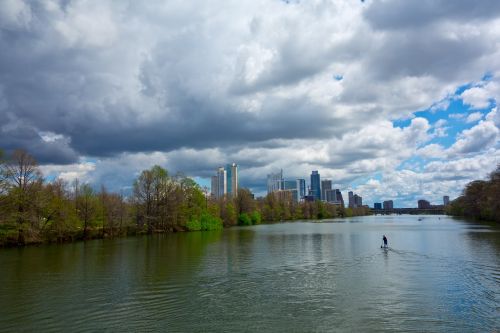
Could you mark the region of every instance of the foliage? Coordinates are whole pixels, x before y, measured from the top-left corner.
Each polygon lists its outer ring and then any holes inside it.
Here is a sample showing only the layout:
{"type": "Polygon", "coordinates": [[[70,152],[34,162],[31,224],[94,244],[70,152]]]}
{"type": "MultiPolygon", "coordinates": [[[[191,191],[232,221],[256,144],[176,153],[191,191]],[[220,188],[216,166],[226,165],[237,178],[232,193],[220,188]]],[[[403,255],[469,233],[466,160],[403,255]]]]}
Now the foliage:
{"type": "MultiPolygon", "coordinates": [[[[217,200],[206,195],[196,182],[182,174],[170,175],[167,170],[157,165],[142,171],[133,183],[132,195],[128,198],[119,193],[110,192],[102,185],[98,191],[89,184],[81,183],[77,178],[70,185],[59,178],[48,183],[44,180],[34,158],[26,152],[17,150],[8,158],[4,158],[0,150],[0,246],[47,242],[60,242],[98,238],[107,238],[140,233],[215,230],[236,225],[253,225],[267,222],[300,219],[330,218],[339,216],[366,214],[362,209],[346,209],[322,202],[296,202],[288,195],[271,194],[262,199],[255,200],[252,193],[248,189],[240,188],[235,197],[228,196],[217,200]]],[[[477,212],[476,206],[466,207],[471,211],[477,212]]],[[[469,191],[477,193],[476,184],[469,191]]],[[[488,197],[489,202],[495,201],[488,197]]]]}
{"type": "Polygon", "coordinates": [[[243,213],[239,215],[238,220],[238,225],[245,226],[253,225],[252,220],[248,214],[247,213],[243,213]]]}
{"type": "Polygon", "coordinates": [[[207,231],[220,230],[224,227],[221,219],[217,217],[213,216],[206,212],[203,212],[199,218],[193,218],[186,223],[186,226],[189,231],[207,231]]]}
{"type": "Polygon", "coordinates": [[[255,224],[260,224],[262,222],[262,218],[260,213],[256,210],[252,212],[250,216],[252,224],[257,225],[255,224]]]}
{"type": "Polygon", "coordinates": [[[496,170],[491,173],[488,180],[484,181],[477,180],[468,183],[463,191],[462,196],[452,201],[450,205],[446,209],[448,214],[458,216],[464,216],[482,220],[493,221],[500,222],[500,164],[498,164],[496,170]]]}

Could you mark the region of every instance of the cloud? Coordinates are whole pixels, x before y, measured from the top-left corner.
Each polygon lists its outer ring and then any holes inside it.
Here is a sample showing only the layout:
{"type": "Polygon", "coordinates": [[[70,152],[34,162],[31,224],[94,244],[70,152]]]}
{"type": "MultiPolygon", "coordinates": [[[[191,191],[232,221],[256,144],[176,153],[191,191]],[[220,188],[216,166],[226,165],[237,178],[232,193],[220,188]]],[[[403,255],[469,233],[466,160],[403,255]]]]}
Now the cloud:
{"type": "Polygon", "coordinates": [[[483,114],[480,112],[476,112],[469,114],[466,119],[466,123],[472,123],[476,122],[481,119],[483,118],[483,114]]]}
{"type": "MultiPolygon", "coordinates": [[[[136,172],[159,163],[174,172],[180,169],[193,176],[208,177],[217,165],[235,161],[241,165],[243,183],[259,189],[268,172],[282,168],[292,177],[308,175],[313,168],[319,168],[325,176],[347,185],[359,179],[369,179],[376,173],[393,174],[400,165],[417,154],[428,158],[439,155],[441,147],[429,145],[431,139],[445,137],[452,122],[437,121],[432,127],[427,119],[413,115],[418,111],[429,109],[436,114],[446,111],[454,97],[475,109],[489,108],[498,97],[500,18],[497,1],[482,3],[434,1],[371,1],[367,3],[317,0],[291,3],[260,0],[229,3],[218,0],[198,1],[129,1],[92,3],[85,1],[35,1],[5,0],[0,7],[0,144],[7,151],[22,147],[33,153],[42,164],[60,165],[66,174],[85,161],[95,161],[93,169],[76,173],[93,181],[128,187],[136,172]],[[412,119],[408,126],[401,128],[393,125],[394,120],[412,119]],[[457,87],[470,87],[456,97],[457,87]],[[492,73],[488,79],[476,83],[486,73],[492,73]]],[[[482,120],[472,112],[467,120],[480,123],[462,134],[446,154],[454,158],[494,148],[498,139],[498,113],[491,113],[482,120]]],[[[457,117],[467,118],[468,110],[458,110],[457,117]]],[[[412,178],[409,172],[397,175],[402,179],[412,178]]]]}
{"type": "Polygon", "coordinates": [[[465,154],[479,152],[495,145],[498,141],[498,136],[500,131],[492,121],[481,121],[480,123],[470,129],[464,130],[459,136],[458,140],[450,147],[449,152],[450,155],[459,154],[465,154]]]}
{"type": "Polygon", "coordinates": [[[470,105],[474,109],[485,109],[490,105],[492,101],[498,100],[500,96],[500,86],[497,82],[498,78],[494,78],[494,80],[483,83],[479,85],[466,90],[460,96],[465,104],[470,105]]]}
{"type": "Polygon", "coordinates": [[[441,145],[433,143],[425,146],[417,150],[416,154],[425,158],[442,158],[446,156],[444,148],[441,145]]]}
{"type": "Polygon", "coordinates": [[[4,0],[0,8],[0,28],[11,30],[19,29],[25,28],[31,20],[31,10],[29,6],[22,1],[18,0],[4,0]]]}

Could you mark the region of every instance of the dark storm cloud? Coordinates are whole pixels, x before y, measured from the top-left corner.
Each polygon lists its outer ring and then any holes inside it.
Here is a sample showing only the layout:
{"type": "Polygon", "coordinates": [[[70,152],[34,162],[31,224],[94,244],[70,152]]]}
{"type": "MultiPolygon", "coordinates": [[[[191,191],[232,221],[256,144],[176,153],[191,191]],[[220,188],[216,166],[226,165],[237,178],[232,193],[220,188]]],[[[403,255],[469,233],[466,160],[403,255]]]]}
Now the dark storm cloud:
{"type": "Polygon", "coordinates": [[[430,30],[391,33],[390,38],[384,38],[376,48],[372,49],[372,56],[367,59],[366,67],[372,69],[369,74],[374,75],[374,80],[388,80],[407,76],[416,77],[432,76],[444,81],[449,81],[461,76],[461,69],[470,69],[478,58],[485,54],[489,54],[495,50],[495,46],[485,40],[478,40],[476,36],[470,36],[453,39],[430,30]]]}
{"type": "MultiPolygon", "coordinates": [[[[214,47],[212,36],[206,36],[200,31],[203,27],[195,24],[188,30],[156,42],[144,55],[139,55],[131,49],[135,45],[97,45],[100,36],[80,36],[76,28],[65,27],[70,1],[60,5],[62,19],[38,3],[31,4],[32,18],[28,26],[2,30],[0,36],[0,80],[7,105],[2,112],[16,115],[16,122],[6,120],[11,133],[24,131],[18,123],[30,123],[32,132],[50,132],[66,137],[67,151],[74,149],[80,154],[95,156],[108,156],[122,152],[167,151],[188,147],[200,149],[221,145],[231,146],[254,142],[265,142],[275,139],[310,138],[328,138],[334,127],[336,136],[343,133],[341,119],[335,119],[324,106],[317,105],[304,95],[285,97],[266,96],[257,112],[249,112],[227,94],[227,86],[218,86],[215,82],[226,64],[218,58],[233,49],[214,47]]],[[[291,35],[280,47],[280,56],[267,74],[263,74],[254,86],[258,90],[275,85],[291,84],[317,72],[328,63],[326,58],[311,51],[299,57],[300,47],[291,43],[291,35]]],[[[32,151],[46,151],[38,156],[48,162],[73,162],[76,156],[66,153],[62,159],[53,147],[57,147],[54,142],[45,142],[36,135],[26,135],[22,141],[3,132],[2,143],[8,147],[16,146],[32,151]]],[[[234,86],[234,82],[229,74],[228,80],[234,86]]]]}
{"type": "Polygon", "coordinates": [[[466,0],[457,0],[453,1],[441,0],[408,0],[404,1],[392,0],[387,1],[373,0],[363,15],[372,26],[378,29],[397,29],[416,28],[440,21],[450,21],[455,20],[464,23],[477,20],[491,19],[500,16],[500,2],[495,0],[474,1],[466,0]]]}

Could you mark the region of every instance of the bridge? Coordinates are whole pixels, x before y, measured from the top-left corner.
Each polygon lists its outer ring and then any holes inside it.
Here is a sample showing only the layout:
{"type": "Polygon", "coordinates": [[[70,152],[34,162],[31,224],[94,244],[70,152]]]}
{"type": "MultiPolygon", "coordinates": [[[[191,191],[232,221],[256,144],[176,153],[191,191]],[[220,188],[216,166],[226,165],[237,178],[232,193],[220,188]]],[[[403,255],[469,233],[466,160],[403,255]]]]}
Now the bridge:
{"type": "Polygon", "coordinates": [[[370,210],[372,214],[377,215],[403,214],[418,215],[445,215],[445,211],[444,208],[436,207],[438,208],[428,208],[424,209],[416,208],[404,208],[382,209],[375,209],[371,208],[370,210]]]}

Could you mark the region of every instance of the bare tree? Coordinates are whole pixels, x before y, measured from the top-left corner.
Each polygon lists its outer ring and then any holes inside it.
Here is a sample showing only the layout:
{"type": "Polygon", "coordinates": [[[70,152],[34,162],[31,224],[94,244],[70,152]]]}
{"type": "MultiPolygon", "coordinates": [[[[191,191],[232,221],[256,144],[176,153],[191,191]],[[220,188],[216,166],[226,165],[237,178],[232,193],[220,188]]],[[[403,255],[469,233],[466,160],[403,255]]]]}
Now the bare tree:
{"type": "Polygon", "coordinates": [[[2,166],[2,176],[5,189],[13,196],[16,207],[16,219],[18,227],[18,243],[25,244],[24,224],[30,221],[29,210],[33,203],[36,193],[40,188],[43,180],[35,159],[24,150],[17,150],[13,152],[11,159],[2,166]]]}

